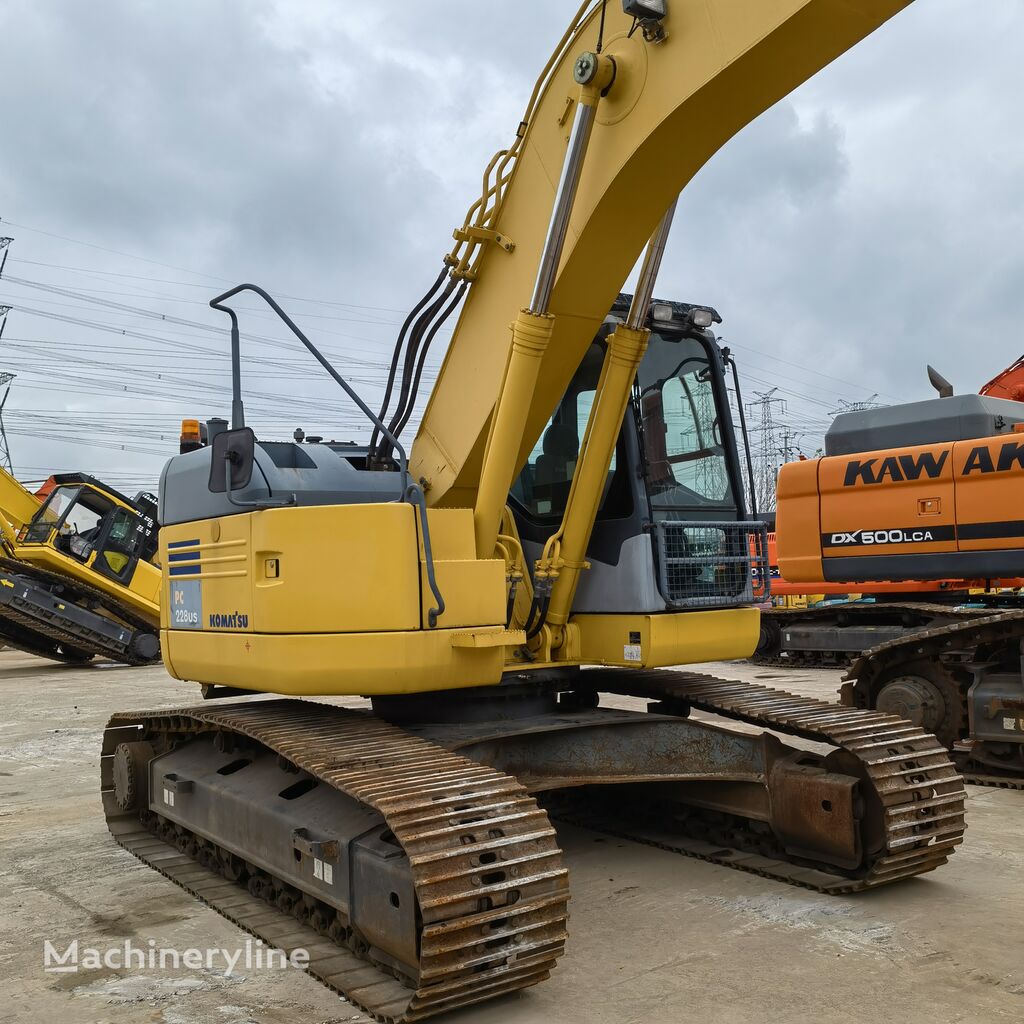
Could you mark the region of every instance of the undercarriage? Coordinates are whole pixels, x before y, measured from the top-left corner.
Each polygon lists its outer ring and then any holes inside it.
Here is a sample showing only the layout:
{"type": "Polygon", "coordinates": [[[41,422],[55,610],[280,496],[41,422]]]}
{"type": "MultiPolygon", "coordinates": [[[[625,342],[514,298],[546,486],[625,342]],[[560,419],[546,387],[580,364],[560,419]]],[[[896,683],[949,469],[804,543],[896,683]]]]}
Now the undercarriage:
{"type": "Polygon", "coordinates": [[[842,703],[853,708],[877,708],[899,714],[933,733],[951,750],[953,759],[969,783],[1015,789],[1024,788],[1024,673],[1021,659],[1024,642],[1024,610],[994,610],[983,616],[934,626],[908,637],[894,639],[865,652],[853,661],[841,691],[842,703]]]}
{"type": "Polygon", "coordinates": [[[687,672],[590,670],[542,686],[520,682],[458,696],[391,698],[375,702],[374,713],[308,701],[268,700],[115,715],[106,731],[102,761],[104,806],[111,832],[124,847],[269,944],[310,952],[310,972],[380,1020],[415,1020],[533,984],[546,977],[563,951],[569,886],[551,816],[829,893],[851,893],[929,871],[943,864],[963,836],[964,793],[960,776],[935,738],[895,716],[840,707],[760,687],[687,672]],[[603,693],[649,698],[647,712],[600,707],[603,693]],[[687,717],[694,708],[770,730],[750,732],[687,717]],[[791,748],[776,733],[814,742],[814,749],[791,748]]]}
{"type": "Polygon", "coordinates": [[[103,592],[79,581],[73,581],[36,566],[0,557],[0,642],[30,654],[69,664],[82,664],[97,656],[132,665],[146,664],[159,658],[159,641],[155,627],[103,592]]]}

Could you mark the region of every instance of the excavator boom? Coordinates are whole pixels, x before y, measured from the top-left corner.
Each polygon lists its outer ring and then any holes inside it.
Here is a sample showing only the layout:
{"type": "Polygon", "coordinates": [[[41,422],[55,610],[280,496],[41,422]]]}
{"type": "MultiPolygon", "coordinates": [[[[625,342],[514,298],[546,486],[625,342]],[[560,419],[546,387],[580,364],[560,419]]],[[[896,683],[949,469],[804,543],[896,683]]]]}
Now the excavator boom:
{"type": "Polygon", "coordinates": [[[14,543],[16,533],[26,526],[39,510],[41,504],[39,499],[8,472],[0,466],[0,531],[6,544],[14,543]]]}
{"type": "MultiPolygon", "coordinates": [[[[672,201],[712,156],[744,126],[905,7],[911,0],[734,0],[730,2],[672,3],[664,25],[668,39],[650,45],[617,3],[607,4],[601,52],[615,61],[615,79],[599,109],[548,308],[556,320],[528,410],[517,463],[521,466],[628,274],[672,201]]],[[[491,416],[502,387],[511,341],[507,326],[531,297],[580,90],[572,75],[580,52],[598,50],[602,4],[586,5],[538,84],[538,98],[520,128],[514,163],[501,196],[474,209],[477,217],[491,211],[480,231],[496,233],[501,241],[484,241],[466,301],[414,442],[410,463],[413,479],[425,478],[430,505],[474,506],[491,416]]]]}

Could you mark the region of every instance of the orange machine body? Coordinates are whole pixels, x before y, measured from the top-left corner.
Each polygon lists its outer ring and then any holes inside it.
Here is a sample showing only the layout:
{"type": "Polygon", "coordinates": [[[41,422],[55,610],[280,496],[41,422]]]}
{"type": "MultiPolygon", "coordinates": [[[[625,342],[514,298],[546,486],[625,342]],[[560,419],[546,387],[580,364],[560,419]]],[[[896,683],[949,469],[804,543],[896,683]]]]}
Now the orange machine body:
{"type": "Polygon", "coordinates": [[[850,596],[852,591],[862,596],[888,595],[963,594],[996,586],[1003,588],[1024,586],[1024,580],[945,579],[941,580],[867,581],[854,583],[850,581],[828,582],[821,580],[806,582],[795,582],[784,577],[779,567],[777,548],[777,533],[768,532],[768,557],[771,579],[770,593],[772,598],[796,598],[809,596],[836,597],[850,596]]]}
{"type": "Polygon", "coordinates": [[[992,437],[827,457],[783,465],[779,475],[777,493],[778,564],[782,574],[789,583],[844,583],[965,579],[989,581],[1024,575],[1024,519],[1021,508],[1024,491],[1024,435],[1016,431],[992,437]]]}

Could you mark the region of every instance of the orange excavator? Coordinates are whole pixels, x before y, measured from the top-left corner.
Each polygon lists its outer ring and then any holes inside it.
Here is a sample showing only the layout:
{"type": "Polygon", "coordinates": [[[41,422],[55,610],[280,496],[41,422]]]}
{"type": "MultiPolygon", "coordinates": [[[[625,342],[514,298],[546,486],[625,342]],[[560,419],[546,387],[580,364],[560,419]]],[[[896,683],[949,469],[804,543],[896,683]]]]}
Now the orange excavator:
{"type": "MultiPolygon", "coordinates": [[[[816,580],[810,583],[786,579],[779,568],[776,524],[770,523],[768,533],[768,557],[773,607],[764,610],[758,647],[751,659],[759,663],[783,666],[849,666],[863,652],[879,644],[952,622],[963,622],[996,608],[1024,607],[1024,598],[1016,593],[1024,584],[1024,578],[974,578],[875,580],[864,582],[816,580]]],[[[1024,355],[979,389],[979,395],[1018,401],[1024,400],[1024,355]]],[[[952,387],[930,366],[929,378],[942,397],[952,397],[952,387]]]]}
{"type": "Polygon", "coordinates": [[[1018,511],[1024,456],[1024,357],[1016,361],[974,395],[954,396],[952,385],[929,367],[938,399],[840,415],[827,433],[824,458],[783,465],[779,475],[776,543],[782,582],[771,589],[825,594],[834,587],[874,598],[801,609],[776,609],[764,617],[759,653],[762,659],[850,661],[841,696],[845,705],[896,713],[935,733],[954,753],[969,781],[1024,789],[1024,597],[1018,591],[1024,575],[1024,523],[1018,511]]]}

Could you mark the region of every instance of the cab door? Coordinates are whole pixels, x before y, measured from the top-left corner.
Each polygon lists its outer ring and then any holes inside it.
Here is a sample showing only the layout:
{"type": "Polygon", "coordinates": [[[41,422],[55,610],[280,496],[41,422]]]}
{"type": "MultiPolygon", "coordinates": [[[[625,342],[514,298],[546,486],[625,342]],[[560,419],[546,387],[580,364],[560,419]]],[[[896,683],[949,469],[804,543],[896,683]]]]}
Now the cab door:
{"type": "Polygon", "coordinates": [[[145,525],[142,518],[132,510],[116,505],[106,517],[95,543],[95,558],[91,567],[101,574],[126,586],[130,586],[146,543],[145,525]]]}

